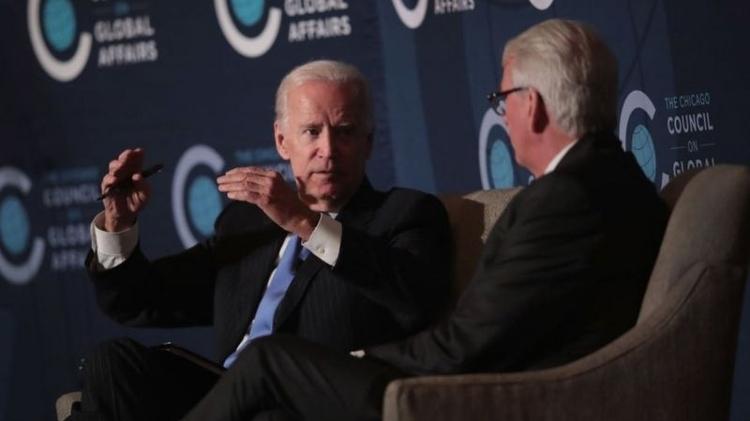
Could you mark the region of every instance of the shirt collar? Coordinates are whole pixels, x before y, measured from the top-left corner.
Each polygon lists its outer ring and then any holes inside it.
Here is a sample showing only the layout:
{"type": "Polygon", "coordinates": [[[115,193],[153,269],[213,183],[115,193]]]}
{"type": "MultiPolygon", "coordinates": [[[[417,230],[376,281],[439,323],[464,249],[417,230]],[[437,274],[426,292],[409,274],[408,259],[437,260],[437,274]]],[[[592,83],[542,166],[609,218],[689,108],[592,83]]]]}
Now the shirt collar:
{"type": "Polygon", "coordinates": [[[574,140],[574,141],[570,143],[560,150],[552,160],[548,164],[543,174],[545,175],[550,173],[555,170],[560,162],[572,147],[576,144],[578,140],[574,140]]]}

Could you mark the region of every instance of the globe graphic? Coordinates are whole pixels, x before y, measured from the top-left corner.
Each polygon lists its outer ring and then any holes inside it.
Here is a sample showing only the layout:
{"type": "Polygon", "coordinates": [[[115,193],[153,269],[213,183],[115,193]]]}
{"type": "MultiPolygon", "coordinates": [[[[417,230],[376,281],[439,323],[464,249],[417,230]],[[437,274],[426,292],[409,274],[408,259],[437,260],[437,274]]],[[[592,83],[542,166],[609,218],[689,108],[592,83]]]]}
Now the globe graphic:
{"type": "Polygon", "coordinates": [[[264,0],[231,0],[231,5],[235,15],[242,24],[246,26],[251,26],[257,23],[260,19],[262,15],[264,7],[264,0]]]}
{"type": "Polygon", "coordinates": [[[0,240],[5,247],[7,251],[14,255],[20,255],[24,250],[29,242],[30,232],[30,226],[28,217],[23,206],[18,198],[14,197],[7,197],[0,206],[0,240]]]}
{"type": "Polygon", "coordinates": [[[637,125],[633,132],[631,144],[631,150],[645,175],[653,182],[656,178],[656,160],[654,144],[652,137],[646,127],[642,125],[637,125]]]}
{"type": "Polygon", "coordinates": [[[514,175],[512,158],[509,150],[506,144],[502,140],[496,139],[492,144],[489,159],[489,165],[492,184],[493,188],[508,188],[514,186],[514,175]]]}
{"type": "Polygon", "coordinates": [[[127,15],[130,11],[130,4],[125,1],[117,1],[113,6],[113,10],[115,15],[118,16],[122,16],[127,15]]]}
{"type": "Polygon", "coordinates": [[[42,11],[42,26],[45,37],[55,51],[62,52],[71,46],[74,40],[76,31],[76,21],[75,12],[70,0],[47,0],[44,5],[42,11]]]}
{"type": "Polygon", "coordinates": [[[215,183],[206,176],[198,176],[190,186],[188,192],[188,209],[191,221],[200,234],[204,236],[209,236],[213,231],[214,222],[221,210],[221,199],[215,183]]]}

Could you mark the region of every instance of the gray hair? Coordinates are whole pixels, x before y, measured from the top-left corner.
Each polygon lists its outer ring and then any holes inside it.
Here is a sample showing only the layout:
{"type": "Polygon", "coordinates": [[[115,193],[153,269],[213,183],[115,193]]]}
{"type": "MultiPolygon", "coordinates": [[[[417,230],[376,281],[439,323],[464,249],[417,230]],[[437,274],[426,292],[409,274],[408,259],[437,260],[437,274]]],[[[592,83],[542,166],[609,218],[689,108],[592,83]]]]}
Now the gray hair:
{"type": "Polygon", "coordinates": [[[512,59],[511,74],[514,86],[527,86],[535,88],[540,94],[553,119],[569,136],[578,137],[590,132],[614,129],[616,125],[617,91],[618,76],[616,58],[590,25],[568,20],[552,19],[533,26],[508,42],[503,53],[503,64],[512,59]]]}
{"type": "Polygon", "coordinates": [[[309,81],[322,81],[340,84],[349,84],[354,87],[356,98],[361,101],[363,124],[368,134],[372,132],[373,126],[372,107],[371,96],[368,82],[360,71],[355,67],[344,62],[329,60],[314,60],[301,65],[290,71],[282,80],[277,90],[275,104],[276,120],[286,124],[288,91],[309,81]]]}

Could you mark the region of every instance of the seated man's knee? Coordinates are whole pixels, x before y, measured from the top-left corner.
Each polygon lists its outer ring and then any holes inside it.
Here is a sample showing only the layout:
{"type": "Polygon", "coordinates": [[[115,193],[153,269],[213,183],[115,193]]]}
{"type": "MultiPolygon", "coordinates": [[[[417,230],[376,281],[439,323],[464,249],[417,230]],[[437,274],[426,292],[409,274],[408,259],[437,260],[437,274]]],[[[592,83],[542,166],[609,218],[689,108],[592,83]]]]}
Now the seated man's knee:
{"type": "Polygon", "coordinates": [[[128,338],[118,338],[106,341],[99,344],[90,351],[80,362],[79,369],[83,377],[88,381],[95,381],[100,378],[104,377],[115,376],[120,372],[124,370],[130,371],[137,370],[143,366],[146,356],[149,351],[148,348],[133,340],[128,338]]]}
{"type": "Polygon", "coordinates": [[[297,344],[304,341],[295,336],[283,334],[275,334],[262,337],[256,339],[242,351],[233,366],[247,368],[257,367],[260,364],[267,366],[271,363],[278,362],[285,359],[297,351],[297,344]]]}

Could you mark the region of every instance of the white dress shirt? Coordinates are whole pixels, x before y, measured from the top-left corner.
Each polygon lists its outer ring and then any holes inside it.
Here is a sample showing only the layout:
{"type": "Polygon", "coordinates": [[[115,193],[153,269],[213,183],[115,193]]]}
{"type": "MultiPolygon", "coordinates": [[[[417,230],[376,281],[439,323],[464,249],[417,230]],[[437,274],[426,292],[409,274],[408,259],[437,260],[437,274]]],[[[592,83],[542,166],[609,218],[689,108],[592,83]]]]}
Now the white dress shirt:
{"type": "Polygon", "coordinates": [[[550,173],[555,170],[558,165],[563,158],[569,151],[577,142],[579,140],[574,140],[559,151],[556,155],[548,164],[543,174],[545,175],[550,173]]]}
{"type": "MultiPolygon", "coordinates": [[[[131,228],[118,232],[109,232],[104,230],[104,212],[100,212],[93,220],[90,227],[92,244],[92,249],[97,257],[97,269],[102,270],[112,269],[125,261],[133,251],[138,243],[139,233],[137,221],[131,228]]],[[[322,214],[309,239],[301,244],[308,250],[330,266],[335,266],[340,252],[342,229],[341,223],[335,220],[336,213],[322,214]]],[[[289,234],[281,246],[276,262],[283,253],[289,238],[289,234]]]]}

